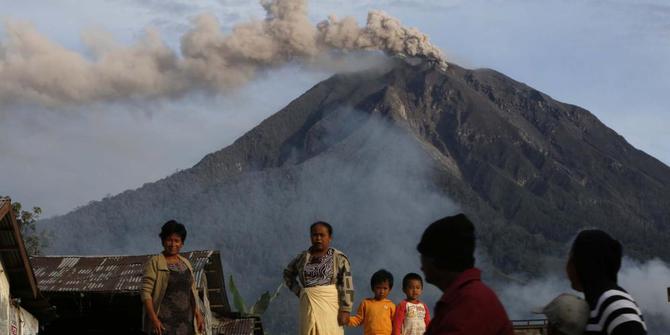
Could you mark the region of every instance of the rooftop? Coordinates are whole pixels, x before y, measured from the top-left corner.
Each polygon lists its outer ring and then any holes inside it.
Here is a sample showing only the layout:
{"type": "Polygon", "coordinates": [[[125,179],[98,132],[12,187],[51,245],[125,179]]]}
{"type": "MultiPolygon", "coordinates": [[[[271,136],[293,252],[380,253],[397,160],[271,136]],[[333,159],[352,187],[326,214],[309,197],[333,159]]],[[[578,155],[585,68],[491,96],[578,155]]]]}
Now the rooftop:
{"type": "MultiPolygon", "coordinates": [[[[153,255],[129,255],[127,256],[40,256],[32,257],[32,261],[39,288],[45,292],[120,292],[138,293],[141,287],[144,265],[153,255]]],[[[201,283],[200,278],[214,251],[205,250],[203,251],[193,251],[181,254],[190,261],[193,266],[197,284],[201,283]]]]}
{"type": "Polygon", "coordinates": [[[6,273],[7,278],[9,282],[11,296],[15,298],[21,298],[21,305],[36,316],[41,318],[50,316],[49,309],[50,305],[40,294],[30,260],[27,253],[21,233],[21,230],[13,212],[11,199],[7,197],[0,197],[0,260],[6,273]]]}
{"type": "MultiPolygon", "coordinates": [[[[139,295],[145,263],[154,255],[146,255],[90,256],[36,256],[31,258],[39,289],[47,295],[75,293],[124,294],[139,295]]],[[[230,313],[230,306],[226,295],[224,277],[219,252],[212,250],[203,250],[182,253],[192,264],[198,289],[203,289],[203,285],[206,283],[211,310],[222,315],[230,313]]]]}

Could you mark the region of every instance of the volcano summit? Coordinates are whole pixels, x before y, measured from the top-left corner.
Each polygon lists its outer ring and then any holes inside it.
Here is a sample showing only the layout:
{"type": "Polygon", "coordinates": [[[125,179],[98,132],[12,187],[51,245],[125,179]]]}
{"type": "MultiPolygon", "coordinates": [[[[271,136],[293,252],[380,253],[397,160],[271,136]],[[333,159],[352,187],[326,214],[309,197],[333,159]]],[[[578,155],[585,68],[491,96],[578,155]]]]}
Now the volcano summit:
{"type": "Polygon", "coordinates": [[[157,227],[171,217],[185,223],[190,230],[186,248],[220,248],[228,268],[246,279],[241,288],[260,291],[278,284],[282,267],[307,243],[307,225],[320,218],[335,226],[334,245],[347,251],[360,281],[381,266],[393,271],[418,271],[415,247],[419,234],[430,221],[459,210],[469,214],[478,225],[478,238],[485,257],[501,271],[532,274],[542,271],[542,257],[564,258],[568,242],[583,227],[603,228],[624,243],[626,255],[641,259],[657,257],[670,261],[670,167],[634,147],[585,109],[561,102],[491,69],[467,70],[451,63],[446,70],[396,61],[392,66],[363,72],[336,75],[320,83],[224,149],[207,155],[195,166],[161,180],[88,205],[67,214],[41,222],[57,231],[50,252],[88,254],[158,251],[157,227]]]}

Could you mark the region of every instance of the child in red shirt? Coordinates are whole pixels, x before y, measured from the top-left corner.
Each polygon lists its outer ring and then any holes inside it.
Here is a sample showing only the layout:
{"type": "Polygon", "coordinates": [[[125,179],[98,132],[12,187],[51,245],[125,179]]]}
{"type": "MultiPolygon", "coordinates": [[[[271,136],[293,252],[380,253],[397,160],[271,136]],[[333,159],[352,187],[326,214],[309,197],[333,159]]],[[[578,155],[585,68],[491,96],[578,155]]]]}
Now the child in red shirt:
{"type": "Polygon", "coordinates": [[[403,279],[403,290],[407,298],[399,303],[396,307],[396,311],[393,321],[393,335],[423,335],[430,321],[430,316],[428,307],[422,302],[419,299],[423,289],[423,281],[420,275],[413,273],[409,273],[403,279]]]}
{"type": "Polygon", "coordinates": [[[395,311],[395,304],[390,300],[387,297],[391,290],[393,285],[393,275],[387,271],[383,269],[374,273],[371,279],[371,287],[374,294],[374,298],[367,298],[362,301],[358,309],[357,315],[350,317],[348,325],[354,327],[363,325],[364,329],[364,335],[392,335],[392,322],[395,311]]]}

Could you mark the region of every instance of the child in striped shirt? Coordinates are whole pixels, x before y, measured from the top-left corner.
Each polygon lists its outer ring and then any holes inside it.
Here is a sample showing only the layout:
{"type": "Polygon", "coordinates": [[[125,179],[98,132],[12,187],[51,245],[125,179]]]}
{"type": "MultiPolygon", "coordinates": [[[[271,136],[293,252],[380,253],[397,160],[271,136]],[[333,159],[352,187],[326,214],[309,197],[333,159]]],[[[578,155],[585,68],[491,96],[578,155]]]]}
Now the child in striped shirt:
{"type": "Polygon", "coordinates": [[[423,335],[430,321],[430,316],[428,307],[422,302],[419,299],[423,289],[423,282],[421,276],[415,273],[409,273],[403,279],[403,291],[407,297],[397,305],[393,323],[393,335],[423,335]]]}

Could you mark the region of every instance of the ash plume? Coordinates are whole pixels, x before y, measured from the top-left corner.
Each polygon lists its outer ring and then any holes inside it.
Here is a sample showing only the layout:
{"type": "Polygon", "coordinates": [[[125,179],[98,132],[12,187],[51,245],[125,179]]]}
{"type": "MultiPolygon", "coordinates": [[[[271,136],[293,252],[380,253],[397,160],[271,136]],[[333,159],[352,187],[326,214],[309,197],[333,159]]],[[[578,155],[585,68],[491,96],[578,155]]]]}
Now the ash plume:
{"type": "Polygon", "coordinates": [[[267,14],[265,20],[254,20],[236,25],[230,34],[225,34],[214,16],[205,13],[194,19],[193,27],[181,37],[180,54],[169,48],[156,30],[149,28],[141,39],[131,46],[119,46],[105,33],[87,32],[83,41],[91,55],[87,57],[50,41],[30,24],[10,21],[6,23],[7,40],[0,44],[0,105],[23,103],[37,103],[49,107],[126,99],[144,98],[177,97],[194,90],[216,93],[225,92],[239,87],[255,77],[259,71],[295,61],[308,63],[333,51],[377,50],[391,56],[423,58],[433,65],[446,69],[447,63],[445,57],[437,47],[430,43],[427,36],[415,29],[405,27],[397,20],[380,11],[370,11],[365,26],[359,26],[354,18],[349,17],[339,20],[333,16],[317,25],[308,20],[306,0],[260,0],[267,14]]]}

